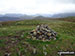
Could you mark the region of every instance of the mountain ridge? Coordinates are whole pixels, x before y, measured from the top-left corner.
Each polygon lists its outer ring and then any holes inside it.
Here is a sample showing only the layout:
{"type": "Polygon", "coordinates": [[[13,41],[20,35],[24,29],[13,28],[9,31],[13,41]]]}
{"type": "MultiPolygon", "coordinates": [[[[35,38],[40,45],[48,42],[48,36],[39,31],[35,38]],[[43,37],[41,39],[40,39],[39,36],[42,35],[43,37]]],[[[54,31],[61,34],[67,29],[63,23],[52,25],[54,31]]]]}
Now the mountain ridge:
{"type": "Polygon", "coordinates": [[[11,21],[16,20],[14,21],[18,20],[31,19],[45,19],[49,18],[47,19],[52,18],[63,18],[71,16],[75,16],[75,13],[60,13],[56,14],[52,14],[54,15],[48,14],[38,14],[32,15],[20,14],[3,14],[5,15],[0,14],[0,21],[11,21]]]}

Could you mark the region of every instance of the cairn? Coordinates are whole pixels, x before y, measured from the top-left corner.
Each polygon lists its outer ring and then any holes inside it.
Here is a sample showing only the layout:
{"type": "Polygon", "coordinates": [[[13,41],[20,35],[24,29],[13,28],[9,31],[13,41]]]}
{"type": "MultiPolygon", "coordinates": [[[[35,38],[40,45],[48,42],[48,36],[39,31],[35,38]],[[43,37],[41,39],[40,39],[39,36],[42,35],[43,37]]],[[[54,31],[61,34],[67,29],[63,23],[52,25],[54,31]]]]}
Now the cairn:
{"type": "Polygon", "coordinates": [[[49,40],[53,38],[54,39],[56,39],[56,34],[58,34],[47,26],[49,25],[40,24],[42,25],[39,25],[35,28],[37,29],[32,30],[30,33],[32,39],[43,40],[49,40]]]}

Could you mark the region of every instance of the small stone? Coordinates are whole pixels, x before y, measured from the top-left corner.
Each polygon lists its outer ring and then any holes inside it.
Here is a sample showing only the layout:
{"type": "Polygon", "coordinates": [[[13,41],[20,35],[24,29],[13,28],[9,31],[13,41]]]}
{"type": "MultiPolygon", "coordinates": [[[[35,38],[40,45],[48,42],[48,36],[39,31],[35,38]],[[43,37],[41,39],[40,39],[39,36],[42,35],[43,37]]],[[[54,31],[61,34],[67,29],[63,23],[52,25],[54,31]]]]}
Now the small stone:
{"type": "Polygon", "coordinates": [[[31,38],[34,40],[37,38],[35,37],[31,38]]]}
{"type": "Polygon", "coordinates": [[[48,36],[51,36],[51,33],[47,33],[48,36]]]}
{"type": "Polygon", "coordinates": [[[47,52],[43,52],[45,56],[47,55],[47,52]]]}
{"type": "Polygon", "coordinates": [[[43,46],[43,50],[46,50],[46,48],[47,47],[43,46]]]}
{"type": "Polygon", "coordinates": [[[32,34],[36,35],[38,33],[35,32],[32,34]]]}
{"type": "Polygon", "coordinates": [[[58,48],[58,46],[55,47],[58,48]]]}
{"type": "Polygon", "coordinates": [[[42,38],[42,36],[39,36],[39,38],[42,38]]]}
{"type": "Polygon", "coordinates": [[[10,56],[10,53],[5,53],[5,55],[3,56],[10,56]]]}
{"type": "Polygon", "coordinates": [[[21,35],[22,38],[24,35],[21,35]]]}
{"type": "Polygon", "coordinates": [[[15,43],[15,41],[12,41],[12,43],[15,43]]]}
{"type": "Polygon", "coordinates": [[[46,41],[49,41],[47,38],[46,41]]]}
{"type": "Polygon", "coordinates": [[[46,44],[46,47],[48,47],[48,44],[46,44]]]}
{"type": "Polygon", "coordinates": [[[33,48],[33,54],[37,54],[35,53],[37,52],[35,48],[33,48]]]}
{"type": "Polygon", "coordinates": [[[45,38],[43,38],[42,41],[45,41],[45,38]]]}
{"type": "Polygon", "coordinates": [[[56,40],[56,38],[53,39],[56,40]]]}
{"type": "Polygon", "coordinates": [[[27,38],[30,38],[28,35],[27,38]]]}
{"type": "Polygon", "coordinates": [[[20,53],[22,52],[18,51],[19,56],[22,54],[20,53]]]}
{"type": "Polygon", "coordinates": [[[38,35],[40,32],[41,31],[37,31],[38,35]]]}

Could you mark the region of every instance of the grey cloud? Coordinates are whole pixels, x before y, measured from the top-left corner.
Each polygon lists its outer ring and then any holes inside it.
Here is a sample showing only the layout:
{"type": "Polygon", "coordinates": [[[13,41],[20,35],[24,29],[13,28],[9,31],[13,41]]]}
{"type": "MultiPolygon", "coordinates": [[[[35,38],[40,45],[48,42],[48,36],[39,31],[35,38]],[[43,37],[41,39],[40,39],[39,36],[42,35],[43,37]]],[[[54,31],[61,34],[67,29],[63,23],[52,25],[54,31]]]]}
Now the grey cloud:
{"type": "Polygon", "coordinates": [[[62,4],[60,3],[67,4],[75,4],[75,0],[36,0],[38,4],[39,2],[40,4],[43,3],[41,4],[50,3],[55,3],[62,4]]]}
{"type": "Polygon", "coordinates": [[[53,0],[60,3],[67,3],[65,4],[70,3],[75,4],[75,0],[53,0]]]}

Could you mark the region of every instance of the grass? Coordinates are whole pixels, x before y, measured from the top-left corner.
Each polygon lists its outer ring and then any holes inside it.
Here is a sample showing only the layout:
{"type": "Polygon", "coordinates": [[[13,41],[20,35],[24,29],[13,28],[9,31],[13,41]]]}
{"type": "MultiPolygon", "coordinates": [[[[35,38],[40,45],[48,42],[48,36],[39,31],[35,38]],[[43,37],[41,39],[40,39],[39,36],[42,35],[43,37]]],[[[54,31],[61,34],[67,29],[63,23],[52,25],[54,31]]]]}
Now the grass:
{"type": "Polygon", "coordinates": [[[75,51],[75,30],[74,32],[75,28],[75,23],[73,22],[74,18],[70,20],[73,20],[71,21],[69,20],[68,22],[66,18],[66,20],[63,19],[63,20],[56,19],[58,20],[49,20],[51,19],[43,20],[29,20],[19,21],[5,22],[1,22],[0,25],[0,56],[4,56],[5,53],[11,53],[11,56],[22,56],[20,55],[29,56],[44,56],[46,55],[42,52],[47,52],[47,55],[45,56],[60,56],[56,53],[59,51],[75,51]],[[29,32],[34,29],[35,29],[38,24],[48,24],[50,28],[56,31],[57,32],[57,36],[56,38],[58,39],[54,40],[48,41],[42,42],[44,41],[36,40],[28,39],[27,37],[29,36],[29,32]],[[37,51],[36,50],[36,54],[33,54],[34,47],[37,51]],[[42,48],[45,47],[45,50],[42,48]]]}

